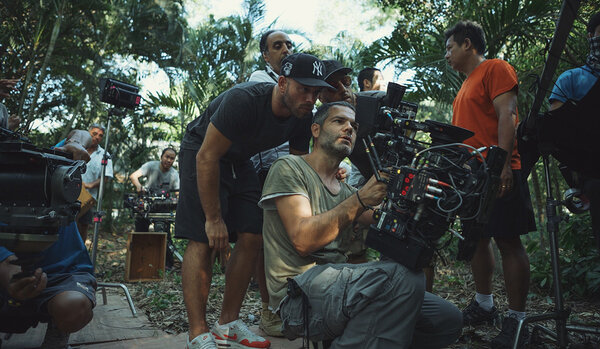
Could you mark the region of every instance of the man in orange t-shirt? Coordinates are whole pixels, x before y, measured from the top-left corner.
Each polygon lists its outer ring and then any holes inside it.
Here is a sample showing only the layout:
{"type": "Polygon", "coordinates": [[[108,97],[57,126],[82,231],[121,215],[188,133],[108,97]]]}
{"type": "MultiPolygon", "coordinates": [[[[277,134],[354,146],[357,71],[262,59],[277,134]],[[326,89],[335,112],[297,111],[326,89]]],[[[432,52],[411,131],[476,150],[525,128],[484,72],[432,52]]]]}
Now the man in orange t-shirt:
{"type": "MultiPolygon", "coordinates": [[[[495,262],[490,240],[493,237],[501,253],[508,304],[508,313],[503,322],[500,334],[491,341],[491,348],[510,348],[516,332],[518,321],[525,318],[525,305],[528,292],[530,271],[528,257],[519,236],[535,229],[535,223],[526,182],[522,181],[520,171],[521,167],[515,134],[518,121],[517,110],[517,99],[518,85],[516,73],[512,66],[500,59],[485,59],[485,35],[480,25],[470,21],[461,21],[445,33],[446,43],[446,60],[454,70],[461,72],[467,76],[453,103],[453,124],[473,131],[475,135],[464,142],[477,148],[494,145],[498,145],[509,154],[502,170],[500,188],[488,224],[484,227],[471,262],[471,266],[476,288],[476,296],[463,312],[463,325],[475,325],[495,321],[498,317],[498,312],[494,306],[492,291],[492,281],[495,262]]],[[[528,330],[523,330],[518,346],[522,346],[528,335],[528,330]]]]}

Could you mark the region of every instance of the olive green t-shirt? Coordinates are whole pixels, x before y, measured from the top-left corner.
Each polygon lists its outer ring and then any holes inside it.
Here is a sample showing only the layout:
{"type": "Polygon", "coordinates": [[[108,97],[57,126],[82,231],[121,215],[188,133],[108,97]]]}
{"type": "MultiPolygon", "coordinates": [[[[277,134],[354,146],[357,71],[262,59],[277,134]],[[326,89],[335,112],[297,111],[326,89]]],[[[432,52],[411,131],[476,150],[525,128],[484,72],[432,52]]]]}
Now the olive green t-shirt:
{"type": "Polygon", "coordinates": [[[309,199],[313,215],[317,215],[332,209],[353,194],[356,189],[341,181],[341,191],[336,194],[331,193],[311,166],[301,156],[289,155],[280,158],[274,162],[270,169],[263,188],[262,198],[258,204],[264,209],[263,232],[266,280],[270,298],[270,306],[276,310],[287,291],[287,278],[291,278],[306,271],[316,264],[337,263],[342,263],[346,261],[346,256],[353,234],[352,224],[345,227],[335,239],[321,249],[305,257],[301,256],[294,247],[276,210],[274,198],[282,196],[301,195],[309,199]]]}

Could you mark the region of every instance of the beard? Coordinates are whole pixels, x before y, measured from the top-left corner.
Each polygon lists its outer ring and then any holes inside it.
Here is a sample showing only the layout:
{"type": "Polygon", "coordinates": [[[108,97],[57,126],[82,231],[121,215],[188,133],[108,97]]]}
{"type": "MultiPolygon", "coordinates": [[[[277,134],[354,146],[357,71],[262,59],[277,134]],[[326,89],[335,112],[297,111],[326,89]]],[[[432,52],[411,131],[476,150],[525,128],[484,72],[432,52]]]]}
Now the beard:
{"type": "Polygon", "coordinates": [[[331,155],[339,159],[340,161],[351,154],[354,145],[348,146],[344,144],[337,144],[336,142],[339,136],[340,135],[336,135],[326,132],[322,132],[319,138],[319,143],[322,149],[331,155]]]}
{"type": "Polygon", "coordinates": [[[295,105],[293,100],[286,91],[283,95],[283,103],[285,106],[291,113],[295,117],[301,119],[312,118],[312,109],[314,105],[310,104],[299,105],[299,106],[295,105]],[[304,110],[302,109],[307,108],[304,110]]]}

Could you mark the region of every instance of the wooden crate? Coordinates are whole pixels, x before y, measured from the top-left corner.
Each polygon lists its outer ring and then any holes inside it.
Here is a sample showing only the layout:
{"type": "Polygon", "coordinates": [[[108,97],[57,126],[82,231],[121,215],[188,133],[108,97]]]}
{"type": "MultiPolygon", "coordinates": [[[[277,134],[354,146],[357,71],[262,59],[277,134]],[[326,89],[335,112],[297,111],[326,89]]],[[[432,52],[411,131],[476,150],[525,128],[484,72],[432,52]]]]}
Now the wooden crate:
{"type": "Polygon", "coordinates": [[[163,232],[131,232],[128,237],[126,266],[125,275],[125,281],[129,282],[138,281],[153,281],[160,280],[164,276],[166,252],[167,240],[167,234],[163,232]]]}

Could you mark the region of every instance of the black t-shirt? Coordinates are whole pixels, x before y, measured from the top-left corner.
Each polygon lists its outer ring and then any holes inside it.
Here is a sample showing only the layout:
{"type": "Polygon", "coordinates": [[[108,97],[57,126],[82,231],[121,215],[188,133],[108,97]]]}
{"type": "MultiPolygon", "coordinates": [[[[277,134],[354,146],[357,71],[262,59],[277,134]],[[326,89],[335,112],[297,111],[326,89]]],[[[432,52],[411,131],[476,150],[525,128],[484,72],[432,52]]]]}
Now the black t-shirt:
{"type": "Polygon", "coordinates": [[[302,151],[308,151],[308,145],[311,135],[310,130],[311,118],[299,119],[293,116],[284,119],[276,117],[272,112],[271,99],[274,83],[247,82],[235,86],[220,95],[212,101],[202,115],[188,125],[181,145],[181,149],[198,150],[202,144],[210,121],[227,138],[232,141],[232,145],[225,155],[225,159],[235,162],[246,160],[258,152],[270,149],[289,140],[290,148],[302,151]]]}

